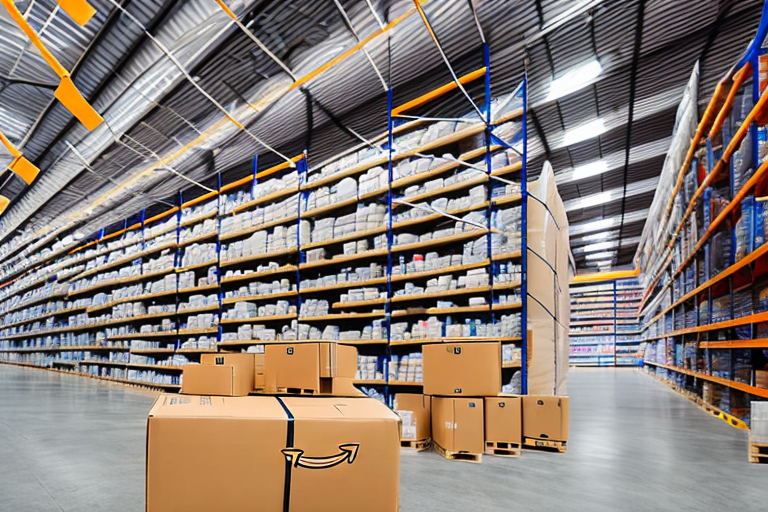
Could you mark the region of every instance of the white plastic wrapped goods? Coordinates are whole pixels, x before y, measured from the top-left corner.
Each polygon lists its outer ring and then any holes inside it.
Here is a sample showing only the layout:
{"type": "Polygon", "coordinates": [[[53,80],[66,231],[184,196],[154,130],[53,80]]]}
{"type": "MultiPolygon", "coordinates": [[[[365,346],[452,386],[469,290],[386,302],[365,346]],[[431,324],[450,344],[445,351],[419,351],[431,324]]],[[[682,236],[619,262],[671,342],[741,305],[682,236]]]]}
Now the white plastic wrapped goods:
{"type": "Polygon", "coordinates": [[[751,401],[750,428],[750,442],[760,444],[768,444],[768,402],[764,401],[751,401]]]}

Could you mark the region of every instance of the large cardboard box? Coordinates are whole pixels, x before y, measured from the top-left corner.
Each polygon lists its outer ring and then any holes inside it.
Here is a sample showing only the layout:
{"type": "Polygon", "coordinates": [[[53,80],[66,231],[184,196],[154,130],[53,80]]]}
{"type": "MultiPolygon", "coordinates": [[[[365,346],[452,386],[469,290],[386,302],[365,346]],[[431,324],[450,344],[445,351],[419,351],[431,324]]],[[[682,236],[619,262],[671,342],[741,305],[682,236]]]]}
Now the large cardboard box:
{"type": "Polygon", "coordinates": [[[569,428],[569,397],[526,395],[522,399],[523,407],[523,436],[526,438],[556,441],[567,441],[569,428]]]}
{"type": "Polygon", "coordinates": [[[476,454],[482,454],[484,450],[484,421],[483,398],[460,398],[432,397],[432,425],[433,441],[442,448],[447,451],[456,453],[461,452],[476,454]]]}
{"type": "Polygon", "coordinates": [[[331,342],[327,343],[284,343],[267,345],[265,349],[265,381],[279,389],[311,390],[323,394],[346,395],[358,393],[352,384],[357,368],[357,352],[356,347],[331,342]]]}
{"type": "Polygon", "coordinates": [[[431,438],[431,396],[420,394],[409,394],[399,393],[395,395],[394,404],[394,410],[400,415],[403,422],[401,436],[401,440],[412,441],[419,441],[431,438]]]}
{"type": "Polygon", "coordinates": [[[242,353],[219,353],[215,354],[202,354],[200,365],[194,364],[186,365],[183,370],[182,387],[181,394],[232,396],[246,396],[253,390],[254,380],[254,354],[242,353]]]}
{"type": "Polygon", "coordinates": [[[485,397],[484,402],[485,424],[485,443],[505,443],[522,444],[522,398],[519,396],[499,396],[495,397],[485,397]]]}
{"type": "Polygon", "coordinates": [[[469,342],[465,343],[446,343],[428,344],[423,347],[423,369],[424,393],[430,395],[455,396],[496,396],[501,390],[501,347],[499,342],[469,342]]]}
{"type": "Polygon", "coordinates": [[[764,389],[768,389],[768,371],[764,370],[755,370],[755,387],[764,389]]]}
{"type": "Polygon", "coordinates": [[[147,431],[146,512],[251,512],[255,510],[262,512],[394,512],[398,511],[400,446],[398,416],[378,400],[365,398],[297,397],[227,397],[160,395],[149,413],[147,431]]]}

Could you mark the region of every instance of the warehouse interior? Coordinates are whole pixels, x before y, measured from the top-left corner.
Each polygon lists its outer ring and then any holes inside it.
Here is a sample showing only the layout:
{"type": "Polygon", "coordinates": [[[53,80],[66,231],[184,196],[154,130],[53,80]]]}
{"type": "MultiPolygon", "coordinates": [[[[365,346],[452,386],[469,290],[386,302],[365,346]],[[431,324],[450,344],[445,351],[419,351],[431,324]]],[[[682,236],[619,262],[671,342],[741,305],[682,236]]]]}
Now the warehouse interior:
{"type": "Polygon", "coordinates": [[[699,510],[728,505],[751,510],[768,498],[761,483],[768,458],[768,168],[768,3],[758,0],[163,0],[0,0],[0,466],[0,510],[246,510],[257,500],[259,510],[562,510],[699,510]]]}

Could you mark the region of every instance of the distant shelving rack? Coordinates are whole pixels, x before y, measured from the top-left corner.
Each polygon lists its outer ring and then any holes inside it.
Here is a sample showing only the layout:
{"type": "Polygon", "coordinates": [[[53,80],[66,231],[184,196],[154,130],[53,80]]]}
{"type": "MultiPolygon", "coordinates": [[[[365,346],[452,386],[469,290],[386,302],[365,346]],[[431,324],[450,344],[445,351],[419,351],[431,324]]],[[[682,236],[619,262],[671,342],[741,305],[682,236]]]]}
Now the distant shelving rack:
{"type": "Polygon", "coordinates": [[[641,327],[637,314],[637,308],[642,295],[642,289],[637,278],[629,278],[608,281],[581,283],[571,283],[570,353],[569,362],[571,366],[639,366],[641,362],[641,327]]]}

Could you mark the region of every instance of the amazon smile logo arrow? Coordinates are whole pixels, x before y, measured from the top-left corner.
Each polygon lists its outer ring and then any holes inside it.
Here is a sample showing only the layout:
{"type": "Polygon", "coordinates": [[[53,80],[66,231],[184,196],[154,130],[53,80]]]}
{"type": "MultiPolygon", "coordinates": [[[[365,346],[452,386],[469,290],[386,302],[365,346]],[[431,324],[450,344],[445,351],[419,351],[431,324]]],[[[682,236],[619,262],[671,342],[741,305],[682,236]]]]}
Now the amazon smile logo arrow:
{"type": "Polygon", "coordinates": [[[346,461],[349,465],[355,461],[359,448],[359,444],[355,443],[350,443],[339,445],[340,453],[326,457],[310,457],[304,455],[304,450],[293,448],[288,448],[281,450],[289,462],[295,467],[303,467],[309,469],[324,469],[334,467],[346,461]]]}

